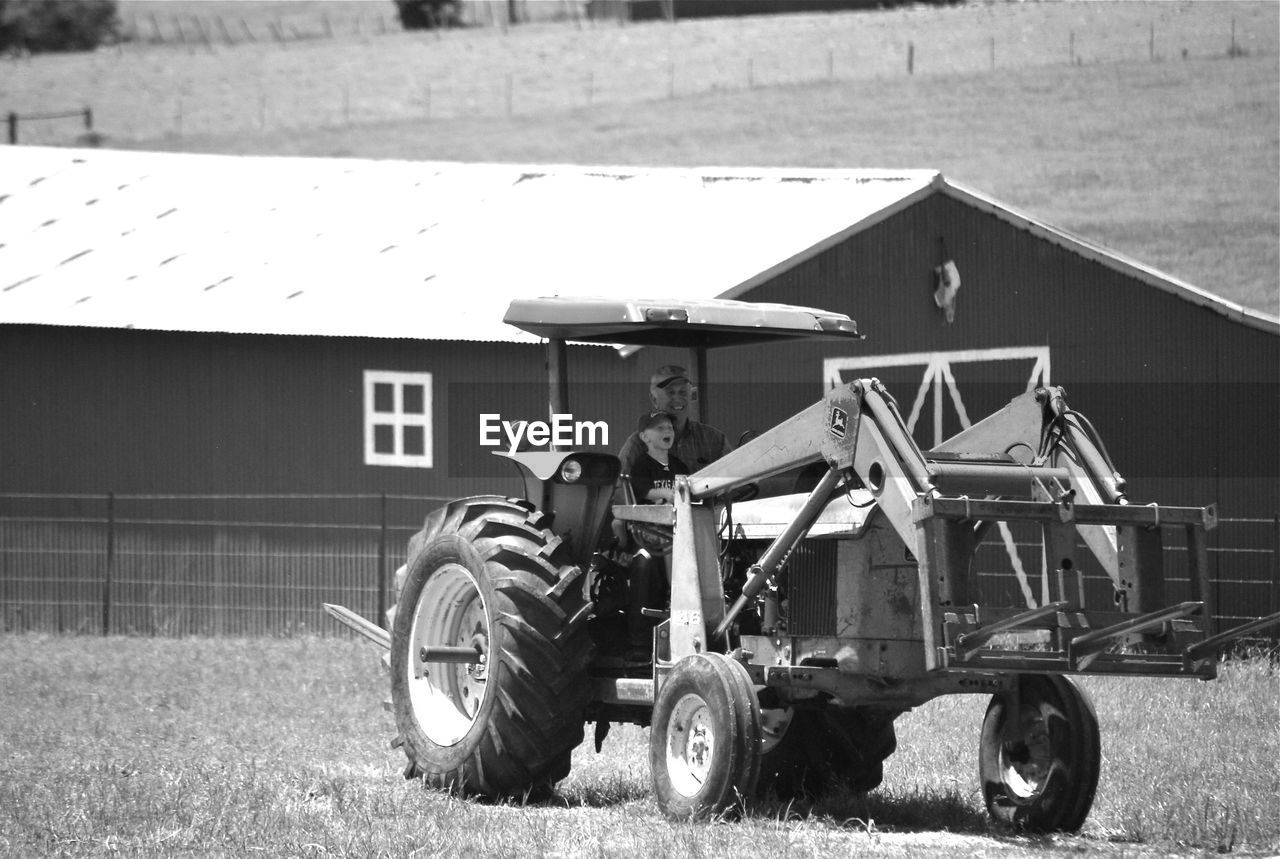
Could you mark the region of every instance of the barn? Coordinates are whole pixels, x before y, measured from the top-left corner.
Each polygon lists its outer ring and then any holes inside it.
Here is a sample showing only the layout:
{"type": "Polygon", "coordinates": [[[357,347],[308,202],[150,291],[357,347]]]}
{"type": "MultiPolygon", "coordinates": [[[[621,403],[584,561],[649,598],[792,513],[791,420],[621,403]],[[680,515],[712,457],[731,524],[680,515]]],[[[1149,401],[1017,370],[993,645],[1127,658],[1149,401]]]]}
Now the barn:
{"type": "MultiPolygon", "coordinates": [[[[626,168],[216,156],[13,147],[0,156],[0,621],[10,626],[278,632],[280,616],[305,625],[325,589],[350,589],[371,610],[414,522],[443,499],[480,492],[518,492],[518,483],[483,421],[540,419],[546,413],[545,353],[540,341],[500,322],[511,297],[546,295],[724,297],[819,306],[853,316],[867,337],[861,344],[795,344],[713,350],[706,356],[705,417],[733,436],[785,419],[846,378],[876,376],[890,385],[922,446],[930,447],[1034,385],[1057,383],[1098,428],[1136,501],[1219,506],[1212,555],[1221,622],[1257,616],[1276,602],[1276,513],[1280,508],[1280,322],[1049,225],[932,171],[626,168]],[[223,596],[221,620],[201,624],[194,577],[223,596]],[[249,590],[275,579],[288,580],[288,593],[249,590]]],[[[583,345],[569,348],[570,413],[611,432],[578,439],[586,446],[615,450],[646,403],[645,383],[653,367],[688,355],[583,345]]],[[[1035,570],[1013,583],[990,583],[1033,601],[1035,570]]]]}

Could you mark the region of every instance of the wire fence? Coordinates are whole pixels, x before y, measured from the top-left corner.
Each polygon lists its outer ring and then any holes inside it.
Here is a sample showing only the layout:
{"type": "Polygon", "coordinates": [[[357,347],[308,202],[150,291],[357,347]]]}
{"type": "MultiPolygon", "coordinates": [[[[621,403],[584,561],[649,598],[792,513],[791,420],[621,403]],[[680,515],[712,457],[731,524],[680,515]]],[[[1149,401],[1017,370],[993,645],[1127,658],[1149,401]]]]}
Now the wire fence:
{"type": "Polygon", "coordinates": [[[350,495],[107,496],[6,496],[8,512],[0,518],[0,630],[161,636],[335,634],[339,629],[323,613],[324,602],[341,603],[373,619],[386,611],[391,573],[404,561],[406,541],[421,525],[423,514],[446,500],[429,496],[350,495]],[[25,512],[13,512],[17,501],[25,512]]]}
{"type": "MultiPolygon", "coordinates": [[[[389,604],[392,572],[405,561],[406,545],[428,512],[449,499],[430,496],[360,495],[106,495],[0,495],[0,631],[88,634],[256,636],[346,635],[348,630],[324,616],[322,603],[340,603],[372,619],[380,619],[389,604]]],[[[1210,545],[1217,628],[1223,629],[1280,609],[1280,517],[1221,520],[1210,545]]],[[[981,549],[975,567],[982,597],[1017,606],[1025,596],[996,539],[981,549]]],[[[1185,545],[1166,545],[1165,577],[1169,602],[1190,599],[1185,545]]],[[[1082,581],[1089,606],[1110,608],[1110,580],[1093,570],[1082,581]]],[[[1029,584],[1038,599],[1041,572],[1036,568],[1029,584]]]]}
{"type": "MultiPolygon", "coordinates": [[[[1233,4],[1199,4],[1186,9],[1166,4],[1025,4],[1044,8],[995,12],[980,7],[943,11],[771,16],[626,25],[571,16],[552,23],[406,32],[385,15],[344,21],[324,15],[288,22],[172,16],[131,19],[133,42],[89,55],[8,59],[0,73],[17,83],[5,94],[10,112],[37,114],[92,107],[96,122],[91,143],[345,127],[387,122],[545,115],[598,106],[669,100],[710,93],[821,83],[871,83],[892,78],[994,74],[1003,70],[1140,62],[1152,63],[1274,55],[1278,46],[1272,13],[1233,4]]],[[[79,128],[69,122],[34,125],[22,134],[23,143],[64,143],[76,139],[79,128]]]]}

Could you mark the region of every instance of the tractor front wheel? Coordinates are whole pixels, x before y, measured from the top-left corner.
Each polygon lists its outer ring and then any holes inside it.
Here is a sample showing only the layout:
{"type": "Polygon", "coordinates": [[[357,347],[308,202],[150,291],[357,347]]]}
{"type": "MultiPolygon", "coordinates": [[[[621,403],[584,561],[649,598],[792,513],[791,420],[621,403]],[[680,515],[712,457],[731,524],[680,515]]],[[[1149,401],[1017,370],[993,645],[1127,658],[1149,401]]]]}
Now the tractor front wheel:
{"type": "Polygon", "coordinates": [[[730,812],[752,797],[759,774],[761,729],[758,702],[747,670],[739,663],[717,652],[689,656],[675,664],[657,696],[653,713],[649,755],[655,798],[666,816],[679,820],[701,819],[730,812]]]}
{"type": "Polygon", "coordinates": [[[1100,773],[1099,727],[1095,711],[1086,693],[1068,678],[1056,675],[1020,675],[1015,689],[994,696],[988,707],[981,733],[980,774],[986,807],[993,819],[1023,831],[1037,833],[1079,831],[1091,807],[1100,773]]]}
{"type": "Polygon", "coordinates": [[[420,775],[432,786],[493,797],[517,795],[545,789],[568,774],[570,753],[581,741],[589,687],[586,671],[592,648],[586,625],[590,607],[584,595],[580,570],[567,559],[568,552],[550,532],[535,527],[537,514],[515,503],[485,499],[443,531],[434,534],[408,563],[392,631],[391,668],[392,705],[401,744],[409,760],[407,775],[420,775]]]}

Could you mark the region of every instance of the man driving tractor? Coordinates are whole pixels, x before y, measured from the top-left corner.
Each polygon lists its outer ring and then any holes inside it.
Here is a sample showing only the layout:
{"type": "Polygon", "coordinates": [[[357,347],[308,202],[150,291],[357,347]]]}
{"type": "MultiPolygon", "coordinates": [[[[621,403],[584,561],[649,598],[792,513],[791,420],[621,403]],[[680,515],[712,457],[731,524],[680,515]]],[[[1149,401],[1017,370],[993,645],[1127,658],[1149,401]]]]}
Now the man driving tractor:
{"type": "MultiPolygon", "coordinates": [[[[663,412],[671,415],[675,432],[675,438],[672,453],[694,472],[732,451],[733,447],[722,432],[689,416],[690,409],[697,400],[697,389],[685,368],[677,365],[663,365],[651,375],[649,392],[652,411],[663,412]]],[[[638,459],[645,454],[646,447],[638,432],[633,432],[624,442],[619,453],[623,475],[630,475],[638,459]]]]}

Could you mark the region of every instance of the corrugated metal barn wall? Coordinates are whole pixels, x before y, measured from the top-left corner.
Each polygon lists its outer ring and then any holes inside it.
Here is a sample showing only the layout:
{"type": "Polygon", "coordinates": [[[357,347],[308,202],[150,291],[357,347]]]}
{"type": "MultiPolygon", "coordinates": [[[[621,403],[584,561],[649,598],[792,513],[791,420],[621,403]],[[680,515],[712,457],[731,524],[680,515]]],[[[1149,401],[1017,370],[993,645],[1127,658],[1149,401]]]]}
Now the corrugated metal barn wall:
{"type": "MultiPolygon", "coordinates": [[[[479,444],[479,415],[492,412],[512,420],[546,420],[548,392],[544,349],[540,345],[191,334],[29,326],[9,328],[0,343],[5,373],[0,405],[9,418],[0,427],[0,449],[6,453],[0,491],[52,493],[387,493],[454,497],[485,492],[514,493],[521,489],[512,468],[479,444]],[[363,371],[431,372],[435,466],[429,469],[363,465],[363,371]]],[[[570,346],[570,409],[579,420],[607,422],[611,437],[593,449],[616,451],[641,412],[647,410],[647,376],[658,363],[687,358],[683,353],[646,350],[626,361],[609,347],[570,346]]]]}
{"type": "MultiPolygon", "coordinates": [[[[11,325],[0,340],[0,362],[5,368],[0,403],[6,418],[0,426],[0,450],[4,450],[3,491],[55,493],[304,493],[379,492],[455,496],[482,491],[514,491],[518,486],[509,467],[479,445],[479,414],[496,413],[510,419],[546,419],[547,386],[543,347],[530,344],[430,342],[341,338],[195,334],[11,325]],[[434,467],[414,468],[365,465],[363,456],[364,374],[368,370],[432,373],[434,467]]],[[[624,362],[608,347],[573,347],[571,360],[586,418],[629,427],[643,406],[644,381],[632,390],[617,381],[624,362]]]]}
{"type": "MultiPolygon", "coordinates": [[[[762,425],[805,406],[820,392],[823,358],[1031,346],[1050,347],[1052,382],[1065,386],[1071,403],[1095,423],[1137,502],[1197,505],[1216,503],[1222,517],[1256,521],[1222,526],[1213,538],[1226,548],[1212,555],[1222,608],[1253,617],[1265,611],[1271,590],[1272,517],[1280,507],[1280,449],[1274,429],[1280,424],[1280,337],[1225,317],[1057,245],[965,203],[937,194],[854,236],[744,296],[753,300],[807,303],[851,314],[869,337],[859,346],[748,347],[712,357],[712,376],[736,378],[752,386],[752,395],[719,402],[717,414],[726,429],[762,425]],[[951,325],[932,301],[934,267],[948,257],[955,261],[963,279],[951,325]]],[[[977,420],[1026,388],[1027,367],[998,361],[990,366],[966,365],[955,368],[971,420],[977,420]]],[[[859,375],[878,375],[908,410],[920,384],[921,367],[873,369],[859,375]]],[[[926,421],[918,423],[916,438],[926,448],[934,442],[926,421]]],[[[960,429],[957,417],[948,411],[944,435],[960,429]]]]}

